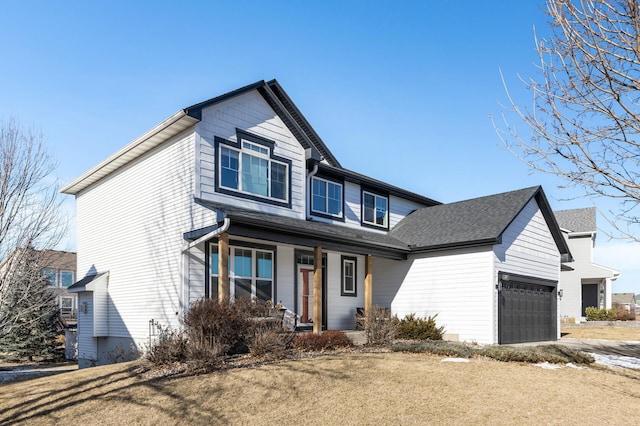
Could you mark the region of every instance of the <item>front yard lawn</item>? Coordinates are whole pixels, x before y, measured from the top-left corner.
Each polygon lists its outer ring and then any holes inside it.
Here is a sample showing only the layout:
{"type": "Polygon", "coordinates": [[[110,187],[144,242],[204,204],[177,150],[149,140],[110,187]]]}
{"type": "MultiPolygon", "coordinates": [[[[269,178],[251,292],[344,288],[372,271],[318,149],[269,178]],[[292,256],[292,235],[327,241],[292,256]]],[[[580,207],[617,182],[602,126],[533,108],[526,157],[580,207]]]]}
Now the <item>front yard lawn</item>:
{"type": "Polygon", "coordinates": [[[351,352],[214,372],[202,375],[155,378],[136,373],[140,361],[93,368],[5,385],[0,388],[0,424],[191,424],[305,424],[309,425],[350,424],[583,424],[624,422],[640,398],[640,372],[631,370],[608,370],[597,368],[547,370],[528,364],[499,362],[486,359],[473,359],[468,363],[445,363],[442,357],[427,354],[351,352]]]}
{"type": "Polygon", "coordinates": [[[562,327],[561,331],[563,338],[590,339],[614,340],[625,341],[640,341],[640,327],[605,326],[587,326],[562,327]]]}

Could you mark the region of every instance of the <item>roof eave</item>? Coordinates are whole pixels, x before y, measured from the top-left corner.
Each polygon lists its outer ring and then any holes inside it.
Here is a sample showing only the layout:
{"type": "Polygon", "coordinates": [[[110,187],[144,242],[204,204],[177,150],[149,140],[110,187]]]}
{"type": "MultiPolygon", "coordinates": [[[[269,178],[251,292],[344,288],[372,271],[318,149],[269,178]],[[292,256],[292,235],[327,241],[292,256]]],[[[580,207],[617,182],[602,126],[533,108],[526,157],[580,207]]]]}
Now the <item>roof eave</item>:
{"type": "Polygon", "coordinates": [[[180,110],[133,141],[77,178],[73,181],[60,189],[60,193],[75,195],[123,166],[140,157],[159,145],[195,124],[199,120],[188,115],[185,110],[180,110]]]}
{"type": "Polygon", "coordinates": [[[411,253],[421,253],[437,251],[457,249],[460,248],[472,248],[484,246],[493,246],[501,242],[500,238],[489,238],[472,241],[467,241],[450,243],[435,245],[431,246],[411,247],[411,253]]]}

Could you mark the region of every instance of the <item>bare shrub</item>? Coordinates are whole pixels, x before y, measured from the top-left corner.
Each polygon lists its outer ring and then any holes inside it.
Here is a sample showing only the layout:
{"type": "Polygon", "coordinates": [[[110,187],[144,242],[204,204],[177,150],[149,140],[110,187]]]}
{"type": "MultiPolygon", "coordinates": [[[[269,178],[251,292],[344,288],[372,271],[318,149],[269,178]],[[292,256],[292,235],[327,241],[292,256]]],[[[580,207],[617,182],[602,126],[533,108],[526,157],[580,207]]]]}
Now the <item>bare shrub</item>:
{"type": "Polygon", "coordinates": [[[294,348],[303,351],[316,352],[330,350],[334,350],[342,348],[348,348],[353,346],[353,342],[343,331],[337,330],[327,330],[321,334],[309,333],[299,334],[295,339],[293,343],[294,348]]]}
{"type": "Polygon", "coordinates": [[[285,358],[288,352],[293,346],[293,342],[295,338],[295,333],[277,326],[269,326],[267,327],[259,327],[255,328],[254,334],[248,345],[251,355],[259,357],[263,357],[269,359],[280,359],[285,358]]]}
{"type": "Polygon", "coordinates": [[[241,353],[246,353],[248,349],[248,341],[252,333],[252,323],[251,319],[254,315],[255,306],[251,301],[244,299],[219,301],[215,299],[202,299],[192,303],[184,319],[184,327],[192,356],[205,357],[241,353]]]}
{"type": "Polygon", "coordinates": [[[170,327],[164,328],[159,327],[159,333],[157,339],[147,347],[146,358],[152,363],[156,365],[167,365],[179,362],[184,362],[187,358],[187,340],[183,333],[173,330],[170,327]]]}
{"type": "Polygon", "coordinates": [[[384,345],[396,338],[398,330],[399,322],[397,317],[391,315],[388,309],[379,306],[375,306],[363,314],[356,317],[358,327],[364,330],[367,344],[372,345],[384,345]]]}

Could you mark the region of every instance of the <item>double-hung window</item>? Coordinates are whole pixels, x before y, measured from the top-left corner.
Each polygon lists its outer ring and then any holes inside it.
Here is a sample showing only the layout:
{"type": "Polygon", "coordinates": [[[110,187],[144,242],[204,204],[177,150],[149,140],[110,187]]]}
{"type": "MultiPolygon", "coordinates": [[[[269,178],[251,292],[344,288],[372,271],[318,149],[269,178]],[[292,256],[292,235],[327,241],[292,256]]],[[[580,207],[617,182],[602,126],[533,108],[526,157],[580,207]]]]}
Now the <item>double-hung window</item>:
{"type": "MultiPolygon", "coordinates": [[[[274,294],[274,251],[240,247],[231,247],[229,259],[229,274],[231,286],[230,290],[232,298],[243,298],[257,299],[261,301],[273,300],[274,294]]],[[[212,245],[210,256],[210,298],[216,298],[218,294],[217,290],[219,273],[218,266],[218,249],[217,245],[212,245]]]]}
{"type": "Polygon", "coordinates": [[[362,218],[363,223],[379,227],[388,228],[388,198],[383,196],[365,191],[363,191],[362,202],[363,217],[362,218]]]}
{"type": "Polygon", "coordinates": [[[312,177],[312,187],[311,208],[312,212],[339,218],[343,216],[343,188],[342,184],[316,177],[312,177]]]}
{"type": "Polygon", "coordinates": [[[354,257],[341,256],[342,264],[342,277],[341,296],[357,296],[357,283],[356,279],[357,259],[354,257]]]}
{"type": "Polygon", "coordinates": [[[58,271],[54,269],[46,268],[42,271],[44,275],[48,281],[50,286],[57,287],[58,285],[58,271]]]}
{"type": "Polygon", "coordinates": [[[221,188],[281,202],[288,202],[289,168],[289,163],[274,158],[271,151],[271,147],[265,146],[242,138],[239,147],[224,144],[220,144],[219,165],[219,184],[221,188]]]}
{"type": "Polygon", "coordinates": [[[73,271],[64,270],[60,270],[60,286],[65,288],[71,286],[74,282],[74,275],[73,271]]]}

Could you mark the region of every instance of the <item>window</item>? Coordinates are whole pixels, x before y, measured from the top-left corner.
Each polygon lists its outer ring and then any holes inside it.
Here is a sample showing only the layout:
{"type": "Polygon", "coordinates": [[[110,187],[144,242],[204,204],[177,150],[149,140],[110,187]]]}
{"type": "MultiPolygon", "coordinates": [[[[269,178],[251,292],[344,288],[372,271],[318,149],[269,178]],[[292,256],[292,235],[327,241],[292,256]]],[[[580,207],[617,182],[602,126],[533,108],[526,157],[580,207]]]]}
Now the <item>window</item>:
{"type": "Polygon", "coordinates": [[[351,257],[341,256],[342,264],[342,279],[341,296],[357,296],[357,283],[356,278],[357,260],[355,257],[351,257]]]}
{"type": "Polygon", "coordinates": [[[342,209],[343,205],[342,198],[342,184],[333,182],[317,177],[313,177],[312,182],[312,187],[311,208],[312,212],[324,214],[336,217],[343,217],[342,209]]]}
{"type": "Polygon", "coordinates": [[[57,278],[58,278],[57,270],[53,269],[45,268],[43,272],[45,276],[48,279],[50,286],[58,287],[58,282],[57,278]]]}
{"type": "Polygon", "coordinates": [[[74,307],[74,299],[75,298],[71,297],[64,296],[60,298],[60,313],[63,318],[75,318],[74,307]]]}
{"type": "MultiPolygon", "coordinates": [[[[280,202],[288,202],[289,163],[283,159],[279,159],[272,155],[272,149],[273,143],[265,141],[266,146],[254,141],[245,139],[247,136],[239,135],[240,143],[237,145],[219,138],[215,139],[219,144],[219,164],[218,187],[225,190],[231,190],[243,194],[274,200],[280,202]]],[[[257,136],[250,139],[258,140],[257,136]]]]}
{"type": "Polygon", "coordinates": [[[383,196],[364,191],[363,192],[362,205],[363,215],[362,219],[363,223],[380,227],[388,228],[388,198],[383,196]]]}
{"type": "Polygon", "coordinates": [[[74,275],[73,271],[67,271],[63,270],[61,271],[60,272],[60,285],[65,288],[71,286],[74,282],[74,275]]]}
{"type": "MultiPolygon", "coordinates": [[[[274,300],[274,252],[264,250],[240,247],[232,247],[229,259],[230,290],[232,298],[255,298],[261,301],[274,300]]],[[[210,262],[210,298],[218,298],[218,249],[217,245],[211,245],[210,262]]]]}

